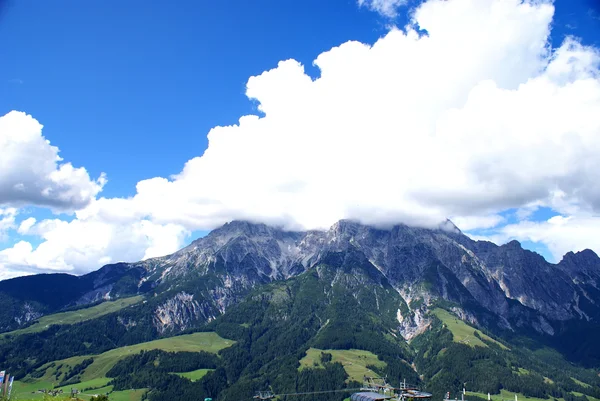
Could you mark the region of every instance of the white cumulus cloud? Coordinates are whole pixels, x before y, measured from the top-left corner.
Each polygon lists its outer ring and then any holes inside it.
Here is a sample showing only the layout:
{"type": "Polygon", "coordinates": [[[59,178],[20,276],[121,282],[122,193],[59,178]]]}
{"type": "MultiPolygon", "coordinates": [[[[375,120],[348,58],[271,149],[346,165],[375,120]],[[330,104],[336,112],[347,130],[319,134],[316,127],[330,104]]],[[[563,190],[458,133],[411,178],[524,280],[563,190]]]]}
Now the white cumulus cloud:
{"type": "MultiPolygon", "coordinates": [[[[98,198],[77,212],[74,221],[47,220],[36,223],[26,231],[36,232],[45,240],[36,249],[23,243],[0,252],[0,264],[83,271],[113,260],[134,260],[175,250],[192,230],[209,229],[235,218],[282,224],[288,228],[324,228],[345,217],[373,224],[403,223],[434,225],[450,216],[463,229],[490,228],[504,222],[499,212],[515,208],[524,219],[538,206],[551,207],[578,222],[600,209],[600,56],[597,48],[585,47],[570,37],[559,49],[551,49],[548,40],[554,9],[549,0],[428,0],[415,10],[412,24],[402,30],[395,28],[372,45],[351,41],[318,55],[314,63],[320,70],[320,77],[312,80],[296,60],[281,61],[275,68],[247,80],[247,97],[255,101],[263,115],[242,116],[236,125],[215,127],[208,133],[209,145],[204,154],[188,161],[179,174],[167,178],[157,177],[138,182],[135,195],[129,198],[98,198]],[[416,28],[428,32],[420,36],[416,28]]],[[[560,253],[570,242],[560,237],[539,237],[555,249],[560,253]]]]}
{"type": "Polygon", "coordinates": [[[188,232],[181,226],[174,224],[160,225],[144,219],[123,221],[119,222],[104,220],[97,215],[82,219],[75,219],[69,222],[58,219],[43,220],[34,224],[28,219],[21,224],[27,226],[27,234],[40,236],[44,241],[35,248],[29,242],[22,240],[12,247],[0,251],[0,271],[4,271],[4,276],[20,275],[23,271],[58,272],[67,272],[79,274],[94,270],[105,264],[123,261],[136,261],[172,253],[180,247],[188,232]]]}
{"type": "Polygon", "coordinates": [[[13,208],[0,208],[0,241],[6,239],[8,229],[13,229],[15,226],[15,220],[18,213],[17,209],[13,208]]]}
{"type": "Polygon", "coordinates": [[[24,235],[28,234],[31,228],[36,223],[36,219],[33,217],[29,217],[28,219],[22,220],[17,230],[18,234],[24,235]]]}
{"type": "Polygon", "coordinates": [[[497,214],[492,215],[470,216],[458,216],[452,219],[452,222],[463,231],[467,231],[477,229],[487,229],[496,227],[501,224],[505,222],[506,219],[502,216],[497,214]]]}
{"type": "Polygon", "coordinates": [[[101,190],[105,182],[103,175],[98,180],[92,180],[85,168],[75,168],[69,163],[63,163],[58,154],[60,150],[42,136],[42,125],[32,117],[22,112],[13,111],[0,118],[0,205],[9,205],[15,207],[26,205],[34,205],[50,207],[57,210],[72,210],[86,206],[101,190]]]}

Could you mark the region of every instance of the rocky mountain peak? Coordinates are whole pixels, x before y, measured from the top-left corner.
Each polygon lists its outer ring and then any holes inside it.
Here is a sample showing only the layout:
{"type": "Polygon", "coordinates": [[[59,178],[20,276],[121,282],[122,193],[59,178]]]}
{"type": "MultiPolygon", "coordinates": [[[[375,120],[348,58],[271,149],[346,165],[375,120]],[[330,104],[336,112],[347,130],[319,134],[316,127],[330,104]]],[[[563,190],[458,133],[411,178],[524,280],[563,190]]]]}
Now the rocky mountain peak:
{"type": "Polygon", "coordinates": [[[577,269],[581,269],[583,267],[592,268],[596,267],[600,270],[600,259],[597,254],[593,251],[589,249],[586,249],[575,253],[573,252],[569,252],[565,254],[559,264],[569,268],[577,269]]]}
{"type": "Polygon", "coordinates": [[[512,240],[505,244],[504,243],[504,247],[511,250],[521,250],[523,249],[520,242],[516,240],[512,240]]]}
{"type": "Polygon", "coordinates": [[[254,236],[269,235],[278,230],[277,228],[261,223],[255,223],[247,221],[239,220],[234,220],[212,231],[209,235],[215,236],[232,235],[239,235],[243,234],[249,236],[254,236]]]}
{"type": "MultiPolygon", "coordinates": [[[[591,250],[587,249],[575,253],[569,252],[563,256],[562,260],[558,263],[557,268],[564,272],[570,277],[573,282],[585,287],[587,288],[583,293],[588,299],[590,291],[599,290],[600,286],[600,259],[596,253],[591,250]]],[[[596,300],[589,300],[593,302],[596,300]]]]}
{"type": "Polygon", "coordinates": [[[361,231],[363,232],[368,228],[357,221],[349,220],[340,220],[333,225],[327,232],[323,232],[323,235],[326,235],[329,239],[330,242],[337,243],[340,245],[343,243],[348,243],[352,239],[358,235],[361,231]]]}

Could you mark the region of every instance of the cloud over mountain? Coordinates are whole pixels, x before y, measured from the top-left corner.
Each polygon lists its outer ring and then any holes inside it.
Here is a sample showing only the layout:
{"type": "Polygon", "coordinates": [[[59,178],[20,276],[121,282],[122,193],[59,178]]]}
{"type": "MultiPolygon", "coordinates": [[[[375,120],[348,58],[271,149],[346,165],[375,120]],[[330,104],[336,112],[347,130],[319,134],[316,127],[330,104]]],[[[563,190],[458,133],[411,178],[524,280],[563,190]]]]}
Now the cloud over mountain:
{"type": "MultiPolygon", "coordinates": [[[[50,265],[82,271],[109,261],[151,256],[176,250],[191,230],[212,228],[234,218],[281,224],[289,228],[324,228],[345,217],[373,224],[407,223],[431,226],[449,217],[475,228],[486,228],[502,222],[499,211],[547,206],[564,215],[582,215],[600,211],[600,118],[600,55],[597,49],[583,46],[573,38],[567,38],[559,49],[551,49],[548,41],[554,9],[550,1],[490,0],[428,0],[415,10],[412,24],[403,29],[393,29],[372,45],[351,41],[320,54],[314,62],[321,74],[313,80],[296,60],[281,61],[276,67],[248,80],[246,95],[257,102],[261,115],[242,116],[236,125],[213,128],[208,134],[209,145],[204,154],[188,161],[180,173],[168,178],[157,177],[139,182],[132,198],[93,199],[72,222],[44,221],[23,228],[40,234],[45,241],[36,249],[23,245],[0,252],[0,264],[50,265]],[[136,247],[144,252],[130,253],[136,247]]],[[[64,178],[65,193],[48,192],[46,203],[82,204],[97,194],[104,181],[91,181],[85,171],[61,166],[52,177],[64,178]]],[[[31,197],[33,202],[44,203],[44,196],[31,197]]],[[[524,234],[515,227],[512,237],[524,234]]]]}

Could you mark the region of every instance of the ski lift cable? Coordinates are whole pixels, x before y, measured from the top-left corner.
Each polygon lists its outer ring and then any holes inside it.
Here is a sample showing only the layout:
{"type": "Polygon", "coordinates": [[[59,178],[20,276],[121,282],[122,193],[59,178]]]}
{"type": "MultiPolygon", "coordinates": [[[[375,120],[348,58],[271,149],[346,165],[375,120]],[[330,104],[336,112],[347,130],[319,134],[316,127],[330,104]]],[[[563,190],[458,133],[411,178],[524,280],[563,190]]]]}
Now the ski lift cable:
{"type": "Polygon", "coordinates": [[[332,393],[341,392],[345,392],[358,391],[361,389],[359,388],[351,388],[353,389],[348,389],[328,390],[323,391],[303,392],[294,393],[282,394],[277,394],[274,396],[295,396],[300,395],[321,394],[332,393]]]}
{"type": "Polygon", "coordinates": [[[270,399],[278,397],[291,396],[309,395],[316,394],[323,394],[341,392],[345,392],[360,391],[360,388],[348,388],[346,389],[330,390],[320,391],[304,392],[290,393],[276,394],[260,395],[254,396],[255,399],[259,399],[263,400],[270,399]]]}
{"type": "MultiPolygon", "coordinates": [[[[300,392],[293,393],[273,394],[258,395],[253,397],[253,398],[261,400],[265,400],[272,399],[277,397],[292,396],[310,395],[319,394],[324,394],[342,392],[347,392],[360,391],[365,389],[363,388],[346,388],[348,389],[328,390],[322,391],[300,392]]],[[[432,397],[429,393],[416,392],[413,394],[407,393],[402,395],[409,396],[406,398],[428,398],[432,397]],[[423,396],[419,397],[419,393],[423,396]]],[[[395,389],[394,387],[390,389],[395,389]]]]}

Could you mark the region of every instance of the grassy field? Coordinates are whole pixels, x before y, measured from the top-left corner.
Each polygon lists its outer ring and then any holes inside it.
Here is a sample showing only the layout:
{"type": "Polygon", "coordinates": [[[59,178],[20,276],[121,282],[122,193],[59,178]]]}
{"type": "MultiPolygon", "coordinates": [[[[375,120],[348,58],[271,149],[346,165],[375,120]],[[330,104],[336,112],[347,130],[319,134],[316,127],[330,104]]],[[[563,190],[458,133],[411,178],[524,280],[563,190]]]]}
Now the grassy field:
{"type": "Polygon", "coordinates": [[[579,380],[573,377],[570,378],[577,384],[583,387],[590,388],[588,387],[592,387],[590,385],[579,380]]]}
{"type": "MultiPolygon", "coordinates": [[[[88,380],[105,376],[106,372],[120,360],[128,356],[136,354],[143,350],[152,350],[157,349],[174,352],[180,352],[184,351],[195,352],[203,351],[215,353],[234,344],[235,341],[224,339],[214,332],[203,332],[163,339],[110,350],[96,357],[94,361],[85,371],[82,377],[83,380],[88,380]]],[[[80,357],[82,361],[86,357],[80,357]]]]}
{"type": "Polygon", "coordinates": [[[74,324],[88,320],[94,319],[104,315],[112,313],[140,302],[144,298],[141,296],[134,296],[136,297],[125,298],[112,301],[108,301],[92,307],[78,310],[54,314],[41,317],[38,322],[26,328],[17,330],[11,332],[3,333],[0,338],[4,338],[7,336],[14,336],[22,334],[38,332],[42,331],[53,325],[67,325],[74,324]]]}
{"type": "MultiPolygon", "coordinates": [[[[44,394],[40,393],[32,393],[41,389],[53,389],[56,383],[43,380],[31,381],[27,382],[15,381],[13,386],[13,395],[11,398],[18,401],[25,401],[30,400],[38,401],[44,399],[44,394]]],[[[99,378],[97,379],[91,380],[74,385],[61,387],[57,387],[57,389],[62,389],[64,394],[51,399],[58,401],[62,398],[69,398],[71,388],[75,388],[81,390],[88,388],[95,388],[97,389],[85,391],[82,395],[81,393],[78,398],[88,399],[95,394],[104,394],[112,391],[113,386],[106,386],[110,378],[99,378]]]]}
{"type": "Polygon", "coordinates": [[[13,384],[13,389],[11,398],[16,400],[35,399],[39,399],[43,398],[43,394],[31,394],[39,389],[45,389],[52,388],[52,383],[50,382],[40,380],[35,382],[27,382],[15,381],[13,384]]]}
{"type": "Polygon", "coordinates": [[[133,390],[117,391],[109,394],[109,399],[112,401],[141,401],[143,395],[148,389],[135,389],[133,390]]]}
{"type": "MultiPolygon", "coordinates": [[[[109,393],[109,400],[114,401],[141,401],[143,395],[148,389],[138,389],[119,391],[112,391],[112,386],[106,386],[98,389],[91,390],[78,394],[78,399],[89,400],[92,396],[109,393]]],[[[15,386],[11,399],[21,401],[39,401],[44,398],[44,394],[33,394],[30,392],[37,390],[32,387],[26,392],[20,391],[16,392],[17,388],[15,386]]],[[[70,396],[70,388],[80,388],[78,385],[63,387],[63,394],[50,398],[54,401],[71,400],[70,396]]],[[[30,387],[26,385],[20,388],[30,387]]]]}
{"type": "Polygon", "coordinates": [[[322,367],[320,359],[321,352],[326,352],[332,354],[332,362],[338,362],[342,364],[345,370],[350,377],[349,379],[362,382],[364,376],[379,377],[376,373],[365,366],[372,365],[382,368],[386,366],[385,362],[379,360],[376,355],[370,352],[361,350],[323,350],[311,348],[307,351],[307,355],[300,360],[300,369],[309,368],[322,367]]]}
{"type": "Polygon", "coordinates": [[[193,371],[189,372],[177,373],[172,373],[182,377],[187,378],[192,381],[196,381],[201,379],[202,378],[209,372],[213,371],[213,369],[200,369],[193,371]]]}
{"type": "Polygon", "coordinates": [[[488,341],[494,342],[504,349],[508,349],[507,347],[469,325],[447,311],[442,309],[437,308],[432,311],[446,326],[452,333],[454,342],[466,344],[472,346],[488,347],[485,343],[473,335],[476,330],[480,337],[488,341]]]}
{"type": "MultiPolygon", "coordinates": [[[[504,390],[501,390],[501,394],[491,395],[492,401],[515,401],[515,393],[504,390]]],[[[550,401],[554,398],[544,399],[533,397],[529,397],[524,395],[520,393],[517,393],[518,401],[550,401]]],[[[467,396],[472,395],[487,399],[487,394],[480,393],[476,392],[471,392],[467,391],[467,396]]],[[[600,401],[599,399],[586,395],[589,401],[600,401]]],[[[575,395],[580,396],[585,395],[577,392],[570,392],[575,395]]],[[[564,398],[559,398],[558,401],[564,401],[564,398]]]]}
{"type": "MultiPolygon", "coordinates": [[[[588,400],[593,401],[600,401],[600,399],[587,395],[585,395],[588,398],[588,400]]],[[[578,392],[573,391],[572,394],[577,396],[581,396],[585,394],[583,394],[578,392]]]]}
{"type": "MultiPolygon", "coordinates": [[[[55,366],[49,367],[52,363],[45,364],[39,369],[46,369],[45,375],[38,379],[26,379],[22,381],[16,381],[14,385],[14,393],[17,399],[21,400],[28,399],[43,399],[43,394],[30,394],[39,389],[48,389],[55,388],[60,380],[56,380],[55,375],[58,367],[62,365],[61,372],[80,363],[87,358],[94,357],[94,362],[87,367],[81,376],[82,383],[64,387],[62,391],[69,391],[71,387],[82,390],[86,388],[106,387],[89,392],[93,394],[110,392],[113,387],[105,385],[109,382],[105,375],[118,361],[128,356],[136,354],[143,350],[151,350],[158,349],[173,352],[180,352],[184,351],[193,352],[205,351],[215,353],[234,344],[232,340],[224,339],[213,332],[202,332],[162,339],[114,349],[98,355],[79,356],[53,362],[55,366]]],[[[139,391],[136,390],[129,395],[133,397],[139,395],[139,391]]]]}
{"type": "Polygon", "coordinates": [[[107,387],[112,387],[107,385],[111,378],[104,377],[100,377],[102,378],[98,378],[82,382],[75,385],[69,385],[61,387],[58,387],[58,389],[62,389],[65,392],[69,392],[71,388],[76,388],[82,391],[85,389],[95,389],[83,392],[90,393],[96,393],[99,389],[103,389],[107,387]]]}
{"type": "MultiPolygon", "coordinates": [[[[500,394],[491,395],[492,401],[515,401],[515,393],[509,392],[505,390],[501,390],[500,394]]],[[[550,399],[544,399],[533,397],[528,397],[523,394],[517,393],[518,401],[550,401],[550,399]]],[[[480,393],[476,392],[471,392],[467,391],[466,393],[468,398],[468,395],[472,395],[477,396],[481,398],[487,399],[487,394],[480,393]]],[[[562,398],[558,401],[565,401],[562,398]]]]}
{"type": "MultiPolygon", "coordinates": [[[[515,393],[510,392],[505,390],[501,390],[501,394],[491,395],[492,401],[515,401],[515,393]]],[[[534,397],[529,397],[524,395],[520,393],[517,393],[518,401],[550,401],[554,398],[543,399],[534,397]]],[[[467,396],[472,395],[487,399],[487,394],[472,392],[467,391],[467,396]]],[[[586,395],[589,401],[600,401],[599,399],[586,395]]],[[[576,392],[570,392],[574,395],[579,396],[583,396],[584,394],[576,392]]],[[[558,398],[559,401],[564,401],[564,398],[558,398]]]]}

